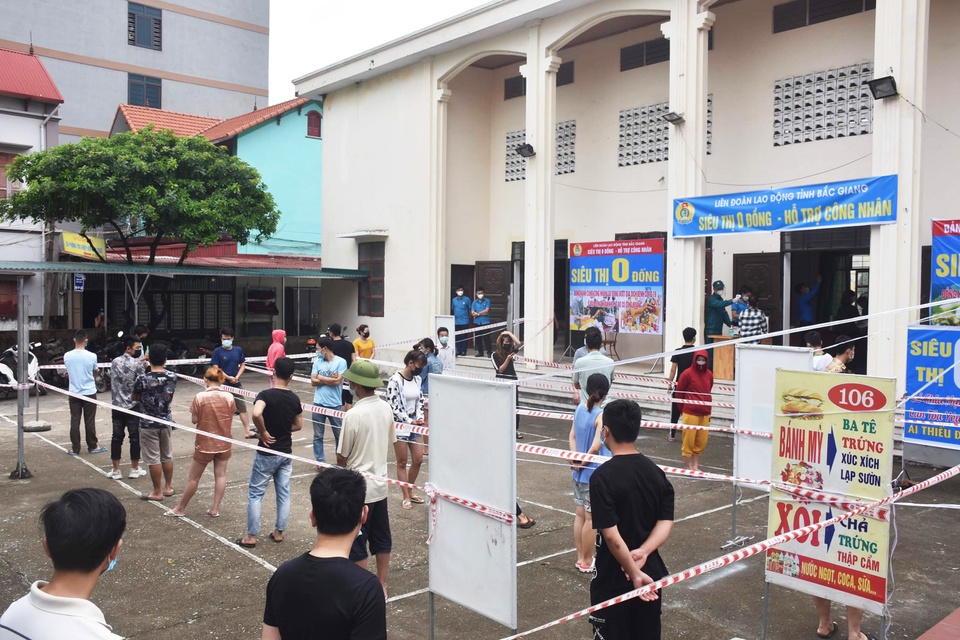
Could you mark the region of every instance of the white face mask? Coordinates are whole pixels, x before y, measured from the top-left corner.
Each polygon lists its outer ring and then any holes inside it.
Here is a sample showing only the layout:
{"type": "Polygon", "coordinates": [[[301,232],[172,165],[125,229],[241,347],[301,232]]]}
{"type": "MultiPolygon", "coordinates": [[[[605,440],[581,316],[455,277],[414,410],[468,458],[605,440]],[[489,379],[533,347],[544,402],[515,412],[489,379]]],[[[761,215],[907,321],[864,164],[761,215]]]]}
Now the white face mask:
{"type": "Polygon", "coordinates": [[[704,366],[708,363],[707,362],[706,360],[698,360],[696,361],[697,365],[704,366]]]}
{"type": "Polygon", "coordinates": [[[457,296],[460,297],[464,294],[463,290],[458,290],[456,293],[457,296]]]}
{"type": "Polygon", "coordinates": [[[476,295],[478,300],[483,300],[484,296],[484,294],[480,293],[476,295]]]}

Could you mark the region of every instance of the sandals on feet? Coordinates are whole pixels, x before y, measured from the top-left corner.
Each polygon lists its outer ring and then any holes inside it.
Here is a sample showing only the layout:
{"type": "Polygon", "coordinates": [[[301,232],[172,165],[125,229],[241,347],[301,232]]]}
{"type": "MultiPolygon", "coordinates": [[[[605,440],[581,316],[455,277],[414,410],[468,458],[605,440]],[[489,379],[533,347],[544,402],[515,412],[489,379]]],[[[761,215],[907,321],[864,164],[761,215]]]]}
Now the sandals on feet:
{"type": "Polygon", "coordinates": [[[403,500],[402,503],[402,508],[405,510],[412,510],[413,508],[412,502],[407,500],[403,500]]]}
{"type": "Polygon", "coordinates": [[[411,503],[416,504],[424,504],[424,498],[421,496],[416,494],[412,494],[410,500],[411,503]]]}
{"type": "Polygon", "coordinates": [[[283,537],[277,538],[274,531],[269,534],[269,538],[274,542],[279,544],[283,542],[283,537]]]}
{"type": "Polygon", "coordinates": [[[536,520],[526,515],[526,522],[520,522],[518,517],[518,527],[522,529],[529,529],[536,525],[536,520]]]}
{"type": "Polygon", "coordinates": [[[256,543],[251,543],[253,544],[243,542],[243,538],[242,537],[235,540],[235,544],[236,544],[241,547],[246,548],[254,548],[256,547],[256,543]]]}
{"type": "Polygon", "coordinates": [[[833,622],[831,631],[826,634],[822,634],[817,631],[817,638],[827,639],[831,638],[835,635],[838,630],[838,624],[835,622],[833,622]]]}
{"type": "Polygon", "coordinates": [[[211,510],[207,510],[206,513],[209,517],[217,518],[220,517],[219,511],[218,513],[212,513],[211,510]]]}

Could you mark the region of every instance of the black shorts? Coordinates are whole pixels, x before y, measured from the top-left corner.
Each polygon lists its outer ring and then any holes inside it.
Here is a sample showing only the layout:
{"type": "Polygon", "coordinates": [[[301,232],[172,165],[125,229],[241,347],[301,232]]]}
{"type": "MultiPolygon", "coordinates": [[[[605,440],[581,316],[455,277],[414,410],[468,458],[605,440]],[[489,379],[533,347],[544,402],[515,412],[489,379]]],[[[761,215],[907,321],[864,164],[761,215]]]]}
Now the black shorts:
{"type": "Polygon", "coordinates": [[[663,590],[660,590],[660,599],[650,602],[643,602],[638,597],[595,612],[589,618],[594,630],[594,640],[661,640],[661,614],[663,590]]]}
{"type": "Polygon", "coordinates": [[[342,404],[344,405],[353,404],[353,397],[352,392],[346,389],[342,389],[342,404]]]}
{"type": "Polygon", "coordinates": [[[367,504],[368,510],[367,522],[363,524],[357,537],[354,541],[348,559],[354,562],[366,559],[369,554],[388,553],[392,551],[392,539],[388,514],[387,498],[376,502],[367,504]]]}

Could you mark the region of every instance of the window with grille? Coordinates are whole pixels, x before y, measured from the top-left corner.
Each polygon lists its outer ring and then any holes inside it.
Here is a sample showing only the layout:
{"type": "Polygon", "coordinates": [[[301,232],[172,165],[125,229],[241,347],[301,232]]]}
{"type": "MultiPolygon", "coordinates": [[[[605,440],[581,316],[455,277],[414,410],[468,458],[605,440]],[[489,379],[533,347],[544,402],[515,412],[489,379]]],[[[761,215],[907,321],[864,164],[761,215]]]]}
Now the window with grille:
{"type": "Polygon", "coordinates": [[[128,3],[128,45],[162,51],[162,15],[161,10],[134,3],[128,3]]]}
{"type": "Polygon", "coordinates": [[[358,243],[358,269],[369,272],[368,278],[359,283],[358,298],[358,314],[362,316],[384,317],[384,276],[385,242],[378,242],[358,243]]]}
{"type": "Polygon", "coordinates": [[[509,182],[525,180],[526,159],[519,155],[516,151],[517,147],[525,143],[525,130],[520,130],[506,133],[505,181],[509,182]]]}
{"type": "Polygon", "coordinates": [[[320,138],[322,137],[322,116],[317,110],[312,110],[307,113],[307,137],[320,138]]]}
{"type": "Polygon", "coordinates": [[[779,79],[774,83],[773,146],[782,146],[872,133],[874,100],[866,83],[873,78],[873,62],[849,65],[808,74],[779,79]]]}
{"type": "Polygon", "coordinates": [[[794,0],[773,6],[773,32],[778,33],[857,14],[876,9],[876,0],[794,0]]]}
{"type": "MultiPolygon", "coordinates": [[[[618,166],[623,167],[665,161],[669,159],[669,124],[661,117],[669,111],[669,102],[663,102],[646,106],[622,110],[619,116],[619,135],[618,166]]],[[[708,95],[706,113],[706,155],[712,155],[713,103],[712,95],[708,95]]]]}
{"type": "Polygon", "coordinates": [[[139,106],[145,106],[159,109],[162,108],[161,93],[161,79],[142,75],[132,74],[128,74],[128,104],[139,106]]]}
{"type": "Polygon", "coordinates": [[[575,169],[576,120],[567,120],[569,121],[559,122],[556,126],[556,155],[555,174],[560,175],[574,173],[575,169]]]}
{"type": "Polygon", "coordinates": [[[20,183],[7,177],[6,169],[7,165],[17,157],[16,154],[4,153],[0,153],[0,200],[12,198],[11,197],[20,190],[20,183]]]}

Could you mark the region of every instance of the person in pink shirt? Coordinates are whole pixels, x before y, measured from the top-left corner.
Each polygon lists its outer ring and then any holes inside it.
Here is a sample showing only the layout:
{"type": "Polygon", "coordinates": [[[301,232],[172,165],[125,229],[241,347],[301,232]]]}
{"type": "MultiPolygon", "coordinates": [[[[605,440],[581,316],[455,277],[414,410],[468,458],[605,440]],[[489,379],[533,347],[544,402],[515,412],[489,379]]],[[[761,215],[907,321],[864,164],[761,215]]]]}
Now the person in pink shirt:
{"type": "Polygon", "coordinates": [[[270,373],[271,381],[271,386],[273,386],[273,375],[275,362],[280,358],[286,357],[285,349],[286,337],[286,331],[281,329],[277,329],[272,332],[273,341],[267,352],[266,361],[266,367],[270,373]]]}

